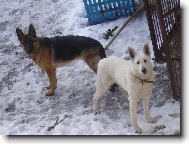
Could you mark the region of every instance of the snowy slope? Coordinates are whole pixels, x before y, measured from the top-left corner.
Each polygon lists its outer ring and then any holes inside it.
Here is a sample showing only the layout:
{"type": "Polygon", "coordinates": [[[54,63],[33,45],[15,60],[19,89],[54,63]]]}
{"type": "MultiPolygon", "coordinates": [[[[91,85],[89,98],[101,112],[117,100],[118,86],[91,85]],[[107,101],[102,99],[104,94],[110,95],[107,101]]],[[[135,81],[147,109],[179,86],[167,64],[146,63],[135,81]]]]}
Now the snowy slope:
{"type": "MultiPolygon", "coordinates": [[[[58,35],[71,35],[69,34],[89,36],[100,41],[104,46],[109,42],[102,38],[102,34],[109,28],[120,27],[127,18],[121,18],[115,21],[107,22],[89,27],[82,0],[48,0],[44,1],[36,0],[30,0],[26,1],[22,0],[1,0],[0,3],[0,91],[0,134],[5,135],[137,135],[132,131],[129,115],[129,110],[128,103],[118,90],[113,93],[108,92],[100,101],[101,114],[95,116],[92,110],[92,98],[95,91],[95,80],[96,76],[88,66],[82,61],[76,61],[64,67],[57,69],[57,73],[58,85],[54,96],[48,97],[44,96],[45,86],[49,85],[46,75],[26,57],[22,49],[19,45],[15,32],[16,27],[19,27],[27,33],[30,22],[34,25],[38,36],[47,36],[52,37],[58,35]],[[56,126],[52,128],[58,118],[63,120],[56,126]]],[[[180,103],[173,100],[170,87],[170,81],[168,77],[166,66],[154,63],[155,79],[153,93],[150,104],[150,111],[157,121],[155,124],[150,124],[145,120],[141,103],[139,103],[138,112],[138,121],[143,131],[142,135],[176,135],[180,134],[180,103]]],[[[142,13],[124,29],[106,52],[107,56],[113,55],[126,58],[128,46],[134,47],[138,52],[142,50],[144,43],[148,43],[151,48],[152,46],[145,13],[142,13]]]]}

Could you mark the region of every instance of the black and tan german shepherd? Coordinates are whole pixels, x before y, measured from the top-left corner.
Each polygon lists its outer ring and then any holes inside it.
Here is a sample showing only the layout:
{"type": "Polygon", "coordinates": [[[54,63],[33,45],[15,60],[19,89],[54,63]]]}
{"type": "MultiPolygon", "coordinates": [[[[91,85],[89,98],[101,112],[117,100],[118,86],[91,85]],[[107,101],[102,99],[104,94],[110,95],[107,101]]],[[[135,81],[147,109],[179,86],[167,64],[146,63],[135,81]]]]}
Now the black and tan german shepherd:
{"type": "Polygon", "coordinates": [[[96,40],[89,37],[79,36],[75,36],[71,35],[67,36],[56,36],[51,38],[45,37],[38,37],[36,36],[36,32],[32,24],[29,27],[29,29],[28,34],[24,34],[21,29],[17,28],[16,29],[16,33],[21,45],[24,49],[25,51],[32,59],[42,70],[46,72],[49,79],[50,85],[46,88],[48,89],[45,95],[49,96],[53,95],[56,88],[56,82],[57,84],[56,75],[56,68],[60,66],[63,66],[72,61],[79,58],[84,60],[92,70],[96,73],[97,71],[97,65],[100,59],[104,58],[106,57],[104,48],[103,47],[100,42],[96,40]]]}

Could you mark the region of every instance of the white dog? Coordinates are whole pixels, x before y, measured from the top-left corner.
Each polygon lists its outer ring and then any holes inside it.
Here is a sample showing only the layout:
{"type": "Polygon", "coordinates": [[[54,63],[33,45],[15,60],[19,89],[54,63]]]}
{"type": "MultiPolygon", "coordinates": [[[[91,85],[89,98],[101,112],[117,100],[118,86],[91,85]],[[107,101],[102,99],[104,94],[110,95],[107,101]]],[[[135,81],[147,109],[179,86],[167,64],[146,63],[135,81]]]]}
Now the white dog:
{"type": "Polygon", "coordinates": [[[153,67],[151,60],[149,48],[147,44],[145,44],[142,53],[136,54],[135,50],[132,48],[128,48],[129,54],[131,61],[127,61],[123,59],[113,56],[111,56],[107,58],[102,59],[98,64],[97,78],[96,87],[96,91],[93,98],[93,110],[95,113],[99,113],[99,110],[97,104],[98,100],[108,91],[111,86],[115,83],[122,89],[126,91],[129,97],[128,99],[129,101],[130,116],[132,125],[135,130],[135,132],[142,133],[141,129],[138,125],[137,120],[137,102],[143,99],[144,114],[149,123],[153,123],[155,122],[154,118],[151,117],[149,113],[149,105],[150,97],[152,93],[153,82],[154,78],[153,67]]]}

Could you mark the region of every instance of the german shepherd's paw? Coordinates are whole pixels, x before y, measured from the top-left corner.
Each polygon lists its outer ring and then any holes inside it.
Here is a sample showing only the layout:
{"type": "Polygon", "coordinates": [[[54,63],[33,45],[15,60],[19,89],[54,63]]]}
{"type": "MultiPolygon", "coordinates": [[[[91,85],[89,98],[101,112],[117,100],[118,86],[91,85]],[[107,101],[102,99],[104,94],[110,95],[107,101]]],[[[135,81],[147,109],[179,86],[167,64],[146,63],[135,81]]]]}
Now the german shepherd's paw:
{"type": "Polygon", "coordinates": [[[45,88],[50,89],[52,87],[49,85],[45,88]]]}
{"type": "MultiPolygon", "coordinates": [[[[54,90],[51,89],[51,85],[50,85],[46,87],[48,89],[46,93],[45,94],[46,96],[50,96],[54,94],[54,90]]],[[[56,85],[55,90],[57,87],[56,85]]]]}
{"type": "Polygon", "coordinates": [[[54,95],[54,89],[53,91],[50,87],[45,94],[46,96],[50,96],[54,95]]]}

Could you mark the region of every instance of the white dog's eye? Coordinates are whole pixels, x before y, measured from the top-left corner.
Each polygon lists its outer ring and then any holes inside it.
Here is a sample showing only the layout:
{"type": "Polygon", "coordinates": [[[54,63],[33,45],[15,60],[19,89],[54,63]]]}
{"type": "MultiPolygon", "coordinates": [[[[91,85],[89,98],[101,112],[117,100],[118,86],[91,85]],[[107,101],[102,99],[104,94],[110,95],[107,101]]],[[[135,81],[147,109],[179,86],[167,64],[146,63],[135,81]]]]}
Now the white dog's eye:
{"type": "Polygon", "coordinates": [[[137,64],[140,64],[139,60],[138,62],[137,60],[137,64]]]}
{"type": "Polygon", "coordinates": [[[146,61],[148,60],[144,60],[144,63],[148,62],[146,61]]]}

